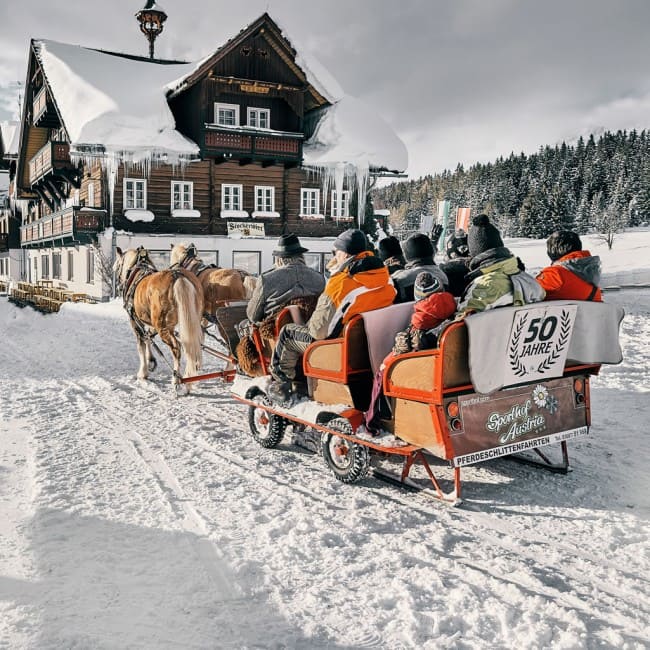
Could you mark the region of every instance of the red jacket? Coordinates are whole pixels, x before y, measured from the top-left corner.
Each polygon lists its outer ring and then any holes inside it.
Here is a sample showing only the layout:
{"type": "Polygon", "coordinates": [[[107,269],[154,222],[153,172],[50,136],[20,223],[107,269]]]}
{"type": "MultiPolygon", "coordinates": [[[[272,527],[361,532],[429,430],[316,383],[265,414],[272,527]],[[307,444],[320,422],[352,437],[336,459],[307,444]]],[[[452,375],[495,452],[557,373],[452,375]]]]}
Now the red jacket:
{"type": "Polygon", "coordinates": [[[411,326],[420,330],[426,330],[434,328],[455,313],[456,309],[456,302],[454,296],[448,292],[440,292],[432,294],[426,298],[416,302],[414,306],[414,312],[411,318],[411,326]]]}
{"type": "Polygon", "coordinates": [[[598,286],[600,279],[600,258],[596,256],[591,256],[589,252],[584,250],[570,253],[557,260],[550,266],[543,269],[536,278],[539,283],[546,291],[546,300],[585,300],[602,301],[602,293],[598,286]],[[592,294],[595,287],[596,291],[592,294]]]}

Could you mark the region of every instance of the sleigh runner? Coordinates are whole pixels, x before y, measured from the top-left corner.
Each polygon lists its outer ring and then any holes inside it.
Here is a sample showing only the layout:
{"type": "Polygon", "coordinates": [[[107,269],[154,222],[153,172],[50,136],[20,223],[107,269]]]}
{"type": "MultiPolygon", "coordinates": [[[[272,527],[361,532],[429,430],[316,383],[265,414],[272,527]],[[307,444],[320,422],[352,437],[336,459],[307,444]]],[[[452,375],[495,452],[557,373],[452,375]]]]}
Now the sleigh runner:
{"type": "MultiPolygon", "coordinates": [[[[339,338],[316,341],[306,351],[302,365],[308,384],[308,397],[287,408],[273,403],[266,397],[267,377],[250,380],[238,377],[233,387],[233,396],[249,406],[249,425],[254,439],[265,448],[278,446],[289,424],[298,432],[319,432],[318,449],[330,469],[341,482],[354,483],[367,475],[374,457],[402,459],[402,472],[391,480],[412,486],[409,475],[414,464],[422,465],[438,499],[455,504],[461,497],[461,467],[532,450],[541,465],[556,471],[568,471],[567,441],[588,434],[590,423],[589,376],[597,374],[602,363],[619,363],[622,358],[617,336],[623,310],[607,304],[557,301],[526,307],[506,307],[473,315],[448,327],[441,337],[438,348],[396,356],[387,363],[383,379],[384,392],[390,403],[391,416],[382,422],[386,433],[375,439],[363,428],[363,413],[369,406],[372,378],[392,346],[396,333],[405,327],[411,317],[412,303],[396,305],[352,317],[339,338]],[[453,490],[445,491],[431,468],[431,457],[444,461],[453,469],[453,490]],[[544,446],[560,442],[563,461],[554,464],[542,450],[544,446]]],[[[280,318],[285,323],[291,316],[284,311],[280,318]]]]}

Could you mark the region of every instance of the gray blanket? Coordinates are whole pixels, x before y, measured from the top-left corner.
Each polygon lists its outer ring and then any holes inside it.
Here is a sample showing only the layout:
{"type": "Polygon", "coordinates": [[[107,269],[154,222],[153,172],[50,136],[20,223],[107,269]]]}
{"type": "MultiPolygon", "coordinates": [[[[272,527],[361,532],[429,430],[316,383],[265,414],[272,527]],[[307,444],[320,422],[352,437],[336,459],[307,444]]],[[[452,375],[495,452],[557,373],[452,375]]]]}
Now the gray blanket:
{"type": "MultiPolygon", "coordinates": [[[[567,357],[567,362],[591,364],[616,364],[622,362],[622,353],[619,342],[619,327],[624,315],[622,308],[606,303],[579,301],[551,301],[547,303],[537,303],[529,308],[538,308],[545,304],[551,306],[573,305],[577,306],[576,318],[571,331],[567,357]]],[[[465,320],[468,329],[469,341],[469,367],[473,385],[478,393],[489,393],[504,387],[504,362],[507,357],[511,328],[515,313],[528,307],[505,307],[468,316],[465,320]]]]}
{"type": "Polygon", "coordinates": [[[414,302],[407,302],[363,313],[364,326],[368,343],[368,347],[372,370],[376,373],[384,358],[393,349],[396,334],[408,327],[413,310],[414,302]]]}

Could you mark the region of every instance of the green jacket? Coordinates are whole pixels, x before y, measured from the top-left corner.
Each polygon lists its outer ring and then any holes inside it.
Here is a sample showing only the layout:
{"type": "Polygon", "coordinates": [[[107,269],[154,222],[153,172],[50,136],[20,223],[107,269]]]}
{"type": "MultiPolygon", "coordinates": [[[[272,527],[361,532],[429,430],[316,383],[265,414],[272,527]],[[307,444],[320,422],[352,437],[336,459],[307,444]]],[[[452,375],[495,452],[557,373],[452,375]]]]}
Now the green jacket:
{"type": "MultiPolygon", "coordinates": [[[[458,316],[463,316],[472,310],[477,312],[503,306],[519,306],[543,300],[545,296],[544,290],[531,275],[519,269],[516,257],[499,255],[491,257],[487,256],[483,259],[474,259],[471,264],[476,270],[471,274],[472,280],[467,288],[458,308],[458,316]]],[[[502,252],[508,249],[494,249],[485,253],[496,251],[502,252]]]]}

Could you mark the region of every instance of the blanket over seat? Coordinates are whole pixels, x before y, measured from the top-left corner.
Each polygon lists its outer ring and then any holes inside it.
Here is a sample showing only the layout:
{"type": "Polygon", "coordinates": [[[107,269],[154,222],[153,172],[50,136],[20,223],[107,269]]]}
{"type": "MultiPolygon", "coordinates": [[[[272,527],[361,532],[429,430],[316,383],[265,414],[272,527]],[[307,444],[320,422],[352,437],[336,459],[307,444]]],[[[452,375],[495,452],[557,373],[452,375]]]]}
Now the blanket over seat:
{"type": "MultiPolygon", "coordinates": [[[[577,309],[571,332],[566,359],[566,365],[587,364],[619,364],[622,360],[622,353],[619,342],[619,328],[624,315],[624,310],[617,306],[600,302],[576,301],[549,301],[521,307],[503,307],[471,315],[464,319],[468,330],[469,346],[469,366],[472,383],[477,392],[486,394],[515,383],[511,382],[506,383],[507,371],[505,362],[508,357],[511,330],[516,314],[522,310],[571,306],[577,309]]],[[[557,373],[547,375],[544,379],[562,375],[562,367],[557,373]]],[[[526,382],[524,377],[520,383],[526,382]]]]}
{"type": "Polygon", "coordinates": [[[372,371],[376,373],[387,354],[392,351],[395,341],[396,334],[408,327],[413,311],[414,302],[408,302],[393,305],[379,309],[362,313],[361,315],[363,319],[372,371]]]}

